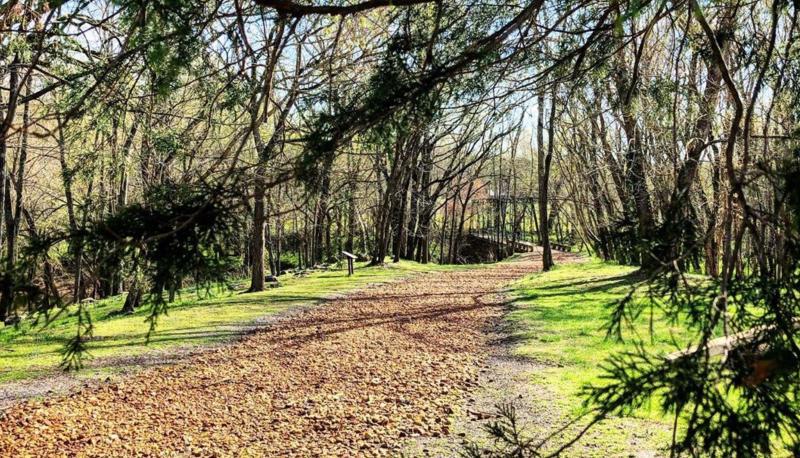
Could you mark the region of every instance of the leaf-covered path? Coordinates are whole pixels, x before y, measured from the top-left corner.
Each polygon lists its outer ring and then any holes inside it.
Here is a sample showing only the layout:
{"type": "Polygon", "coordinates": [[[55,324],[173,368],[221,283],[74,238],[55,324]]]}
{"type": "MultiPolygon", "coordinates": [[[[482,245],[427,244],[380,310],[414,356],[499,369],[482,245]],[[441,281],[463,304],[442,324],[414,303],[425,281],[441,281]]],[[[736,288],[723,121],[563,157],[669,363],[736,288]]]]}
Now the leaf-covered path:
{"type": "Polygon", "coordinates": [[[474,385],[480,360],[487,354],[489,325],[502,313],[502,286],[539,268],[538,260],[530,254],[517,261],[468,270],[418,275],[406,281],[370,288],[298,314],[231,345],[197,355],[180,364],[146,370],[127,380],[84,389],[68,396],[23,403],[6,410],[0,424],[0,456],[248,456],[389,456],[411,436],[435,437],[448,434],[448,419],[457,400],[474,385]]]}

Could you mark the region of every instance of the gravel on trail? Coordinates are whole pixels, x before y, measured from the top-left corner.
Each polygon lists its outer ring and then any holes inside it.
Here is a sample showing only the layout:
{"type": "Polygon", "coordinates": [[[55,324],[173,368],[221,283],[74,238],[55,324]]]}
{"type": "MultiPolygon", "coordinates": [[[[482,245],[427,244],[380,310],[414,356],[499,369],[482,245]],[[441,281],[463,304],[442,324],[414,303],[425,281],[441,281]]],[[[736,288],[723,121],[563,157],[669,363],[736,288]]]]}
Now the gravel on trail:
{"type": "Polygon", "coordinates": [[[301,312],[231,344],[192,356],[180,363],[146,369],[127,379],[83,388],[68,395],[22,402],[3,411],[0,421],[0,456],[383,456],[396,454],[409,439],[448,436],[454,407],[476,386],[479,369],[490,353],[490,330],[504,311],[503,286],[540,268],[539,256],[527,254],[514,261],[465,270],[421,274],[406,280],[370,288],[301,312]]]}

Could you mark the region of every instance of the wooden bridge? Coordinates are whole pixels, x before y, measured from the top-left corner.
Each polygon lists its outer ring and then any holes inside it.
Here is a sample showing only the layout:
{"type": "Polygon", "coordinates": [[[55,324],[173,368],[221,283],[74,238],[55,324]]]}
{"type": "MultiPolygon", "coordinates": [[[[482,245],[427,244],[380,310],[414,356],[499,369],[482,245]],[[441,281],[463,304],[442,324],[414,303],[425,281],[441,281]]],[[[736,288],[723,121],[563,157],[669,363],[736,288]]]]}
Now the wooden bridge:
{"type": "Polygon", "coordinates": [[[499,237],[496,234],[484,232],[470,232],[471,236],[479,238],[489,243],[496,244],[506,247],[511,248],[513,252],[533,252],[538,245],[531,242],[520,240],[514,240],[513,238],[499,237]]]}
{"type": "MultiPolygon", "coordinates": [[[[470,235],[478,238],[490,243],[499,245],[510,249],[514,252],[532,252],[541,245],[527,241],[515,239],[507,234],[499,234],[490,232],[484,231],[471,231],[470,235]]],[[[558,242],[551,242],[551,248],[558,251],[570,252],[572,249],[572,245],[558,242]]]]}

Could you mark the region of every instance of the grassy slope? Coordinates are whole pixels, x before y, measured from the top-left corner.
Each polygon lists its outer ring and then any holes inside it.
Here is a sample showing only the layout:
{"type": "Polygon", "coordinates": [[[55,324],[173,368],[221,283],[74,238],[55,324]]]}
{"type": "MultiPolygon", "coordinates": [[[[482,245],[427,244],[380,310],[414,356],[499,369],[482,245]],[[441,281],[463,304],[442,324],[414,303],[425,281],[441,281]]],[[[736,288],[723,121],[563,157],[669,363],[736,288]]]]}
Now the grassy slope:
{"type": "MultiPolygon", "coordinates": [[[[634,268],[591,260],[583,263],[563,265],[550,272],[531,276],[517,283],[514,289],[516,294],[515,309],[508,317],[514,325],[517,354],[542,362],[546,368],[532,375],[532,383],[541,389],[554,392],[560,400],[556,408],[565,419],[581,412],[582,407],[581,387],[589,383],[601,383],[601,364],[611,354],[633,348],[633,344],[606,340],[604,327],[610,315],[609,306],[627,294],[635,283],[634,268]]],[[[636,444],[636,449],[657,449],[669,443],[669,421],[654,407],[636,413],[636,418],[612,419],[601,423],[587,438],[587,442],[593,442],[598,456],[626,456],[628,444],[636,444]]],[[[673,351],[671,334],[679,341],[686,337],[681,331],[655,319],[653,342],[648,337],[649,317],[642,319],[639,335],[645,338],[651,350],[667,352],[673,351]]],[[[585,449],[580,452],[581,456],[588,455],[585,449]]]]}
{"type": "MultiPolygon", "coordinates": [[[[226,288],[199,291],[187,290],[170,306],[168,314],[159,319],[157,331],[151,338],[149,345],[144,341],[149,326],[144,321],[150,310],[146,306],[131,315],[121,316],[113,314],[122,307],[122,297],[111,298],[90,305],[95,328],[93,340],[89,344],[89,353],[94,359],[141,355],[150,351],[214,343],[230,338],[241,332],[240,326],[260,318],[298,306],[319,301],[332,294],[345,292],[373,283],[394,280],[414,273],[457,268],[430,264],[426,265],[403,261],[386,267],[360,267],[351,278],[342,269],[313,273],[303,277],[282,277],[282,286],[258,293],[241,294],[241,289],[230,291],[226,288]]],[[[0,328],[0,382],[32,378],[56,369],[61,361],[64,344],[76,331],[76,318],[70,314],[64,314],[46,328],[32,328],[31,323],[25,322],[18,328],[0,328]]]]}

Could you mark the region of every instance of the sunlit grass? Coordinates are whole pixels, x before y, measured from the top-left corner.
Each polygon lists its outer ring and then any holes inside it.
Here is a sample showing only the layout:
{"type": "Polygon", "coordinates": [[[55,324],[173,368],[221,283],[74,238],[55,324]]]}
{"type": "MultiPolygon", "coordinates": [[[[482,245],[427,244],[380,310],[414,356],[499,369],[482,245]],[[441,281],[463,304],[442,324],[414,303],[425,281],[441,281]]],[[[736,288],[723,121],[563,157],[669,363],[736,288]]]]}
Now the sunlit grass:
{"type": "MultiPolygon", "coordinates": [[[[585,262],[558,266],[551,272],[533,275],[516,283],[514,309],[508,316],[513,325],[513,336],[516,354],[540,362],[544,368],[531,375],[530,383],[557,393],[562,400],[559,407],[566,419],[585,412],[581,391],[587,384],[602,384],[602,365],[609,356],[621,352],[634,350],[634,339],[621,342],[607,337],[606,326],[611,315],[611,307],[628,294],[641,279],[635,275],[636,268],[591,260],[585,262]]],[[[683,329],[672,326],[657,314],[653,316],[652,336],[650,332],[650,314],[636,322],[636,334],[651,352],[668,353],[675,350],[674,341],[686,341],[689,334],[683,329]]],[[[610,419],[599,425],[592,436],[594,442],[601,441],[605,444],[599,456],[617,456],[625,451],[625,444],[631,442],[631,435],[642,433],[644,428],[636,428],[635,419],[610,419]]],[[[668,426],[669,421],[656,405],[635,412],[634,417],[668,426]]],[[[668,428],[653,428],[647,439],[638,440],[661,446],[669,444],[668,428]]]]}

